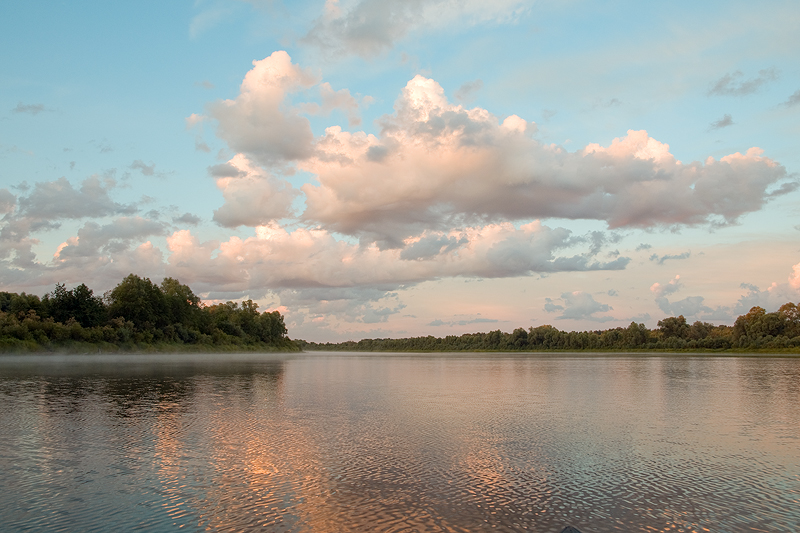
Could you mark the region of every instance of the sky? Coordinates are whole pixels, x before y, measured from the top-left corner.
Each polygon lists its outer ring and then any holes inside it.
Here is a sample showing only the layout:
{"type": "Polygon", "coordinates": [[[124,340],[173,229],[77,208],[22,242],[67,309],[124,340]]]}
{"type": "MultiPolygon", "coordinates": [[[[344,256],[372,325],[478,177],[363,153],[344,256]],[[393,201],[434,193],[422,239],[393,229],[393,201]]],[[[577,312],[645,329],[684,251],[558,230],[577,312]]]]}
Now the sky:
{"type": "Polygon", "coordinates": [[[315,341],[458,334],[550,324],[562,330],[596,330],[643,322],[651,328],[668,315],[727,325],[757,304],[770,311],[800,299],[800,7],[794,1],[714,2],[398,0],[57,2],[31,0],[0,5],[0,290],[44,295],[60,282],[72,287],[83,282],[101,295],[132,272],[158,283],[165,277],[178,278],[208,303],[247,299],[284,314],[290,337],[315,341]]]}

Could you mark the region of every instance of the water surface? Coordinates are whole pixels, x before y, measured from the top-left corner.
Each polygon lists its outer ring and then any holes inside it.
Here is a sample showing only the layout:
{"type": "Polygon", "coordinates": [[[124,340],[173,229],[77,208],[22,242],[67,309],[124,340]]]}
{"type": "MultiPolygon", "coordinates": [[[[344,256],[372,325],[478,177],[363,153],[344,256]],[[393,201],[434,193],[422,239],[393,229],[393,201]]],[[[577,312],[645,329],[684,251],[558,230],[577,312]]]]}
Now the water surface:
{"type": "Polygon", "coordinates": [[[586,533],[616,531],[800,531],[800,358],[679,356],[546,356],[438,354],[430,355],[311,353],[296,355],[44,356],[0,357],[0,529],[17,530],[310,531],[558,531],[571,524],[586,533]]]}

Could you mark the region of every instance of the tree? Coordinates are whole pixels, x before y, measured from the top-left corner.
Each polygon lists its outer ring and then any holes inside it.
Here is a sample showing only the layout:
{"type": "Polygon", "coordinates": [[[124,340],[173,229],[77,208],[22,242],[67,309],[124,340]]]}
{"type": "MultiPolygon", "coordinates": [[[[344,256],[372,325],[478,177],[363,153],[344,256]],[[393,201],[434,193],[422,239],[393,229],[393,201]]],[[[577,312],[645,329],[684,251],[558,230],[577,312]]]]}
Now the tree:
{"type": "Polygon", "coordinates": [[[662,334],[665,338],[669,338],[673,337],[677,338],[686,339],[689,334],[689,327],[684,316],[680,315],[677,317],[669,317],[659,321],[657,324],[662,334]]]}
{"type": "Polygon", "coordinates": [[[625,330],[623,336],[625,347],[636,347],[647,343],[649,338],[649,331],[644,324],[638,324],[632,321],[630,325],[625,330]]]}
{"type": "Polygon", "coordinates": [[[109,301],[108,310],[110,318],[122,317],[132,322],[139,330],[148,330],[168,325],[168,310],[164,295],[157,285],[153,284],[149,278],[142,278],[134,274],[130,274],[108,294],[109,301]]]}
{"type": "Polygon", "coordinates": [[[202,320],[201,314],[201,301],[199,297],[194,294],[190,287],[182,284],[174,278],[168,277],[163,280],[161,284],[161,291],[163,295],[169,318],[169,322],[173,324],[179,323],[189,327],[197,327],[202,320]]]}
{"type": "Polygon", "coordinates": [[[74,319],[83,327],[92,327],[102,325],[107,319],[107,312],[101,298],[94,296],[92,290],[82,283],[71,290],[66,290],[64,284],[57,284],[52,293],[45,296],[44,301],[50,315],[56,322],[67,323],[70,319],[74,319]]]}

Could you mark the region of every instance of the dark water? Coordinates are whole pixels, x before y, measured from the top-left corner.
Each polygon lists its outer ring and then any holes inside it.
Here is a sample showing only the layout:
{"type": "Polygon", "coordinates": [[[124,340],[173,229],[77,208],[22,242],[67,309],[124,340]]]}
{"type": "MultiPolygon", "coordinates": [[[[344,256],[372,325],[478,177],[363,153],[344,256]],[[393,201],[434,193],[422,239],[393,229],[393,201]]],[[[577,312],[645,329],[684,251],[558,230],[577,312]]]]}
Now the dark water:
{"type": "Polygon", "coordinates": [[[538,357],[439,355],[433,356],[309,354],[297,356],[187,356],[0,358],[0,529],[12,531],[206,530],[217,531],[558,531],[571,524],[587,533],[617,531],[800,532],[800,358],[624,357],[538,357]]]}

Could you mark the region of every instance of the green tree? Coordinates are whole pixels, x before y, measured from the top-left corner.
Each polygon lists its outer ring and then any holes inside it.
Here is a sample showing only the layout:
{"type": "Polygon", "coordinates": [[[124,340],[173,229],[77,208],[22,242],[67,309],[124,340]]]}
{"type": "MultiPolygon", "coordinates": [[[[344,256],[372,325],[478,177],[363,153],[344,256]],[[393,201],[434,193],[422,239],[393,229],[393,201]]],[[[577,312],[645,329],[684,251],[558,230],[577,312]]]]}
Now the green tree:
{"type": "Polygon", "coordinates": [[[131,273],[109,293],[108,313],[111,318],[122,317],[131,322],[140,330],[150,330],[168,325],[168,310],[164,294],[158,286],[151,282],[149,278],[142,278],[131,273]]]}
{"type": "Polygon", "coordinates": [[[64,284],[57,284],[53,292],[45,296],[43,302],[47,308],[50,316],[57,322],[66,323],[72,318],[84,328],[102,325],[107,319],[106,308],[101,298],[94,296],[92,290],[82,283],[71,290],[66,290],[64,284]]]}
{"type": "Polygon", "coordinates": [[[689,334],[689,327],[684,316],[680,315],[677,317],[669,317],[659,321],[657,324],[664,338],[671,338],[673,337],[682,339],[686,339],[689,334]]]}
{"type": "Polygon", "coordinates": [[[200,326],[202,321],[201,302],[200,298],[194,294],[190,287],[181,283],[174,278],[168,277],[163,280],[160,287],[163,294],[166,308],[168,312],[169,322],[172,324],[183,324],[184,326],[195,327],[200,326]]]}

